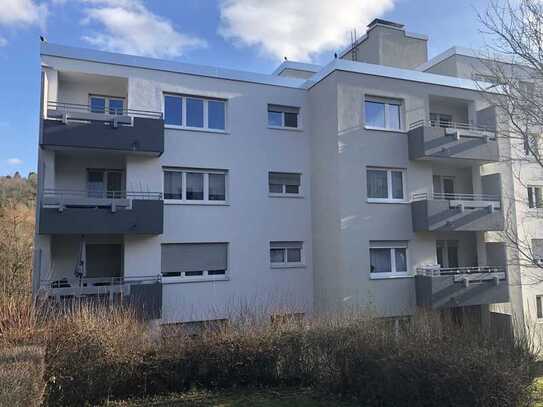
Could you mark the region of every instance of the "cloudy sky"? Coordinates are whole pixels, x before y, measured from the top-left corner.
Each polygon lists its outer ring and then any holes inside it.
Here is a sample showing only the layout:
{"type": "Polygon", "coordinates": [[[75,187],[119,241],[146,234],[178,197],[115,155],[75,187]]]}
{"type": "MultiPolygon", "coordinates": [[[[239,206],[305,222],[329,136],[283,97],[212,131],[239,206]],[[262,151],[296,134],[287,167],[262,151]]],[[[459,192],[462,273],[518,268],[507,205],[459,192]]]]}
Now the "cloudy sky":
{"type": "Polygon", "coordinates": [[[429,50],[431,57],[453,45],[479,47],[485,44],[479,32],[477,11],[485,11],[486,0],[217,0],[0,0],[0,175],[21,171],[23,175],[36,168],[39,100],[39,36],[44,35],[49,42],[203,64],[268,73],[278,65],[284,56],[294,60],[322,63],[329,61],[335,52],[349,42],[349,34],[354,28],[360,34],[372,19],[378,17],[404,23],[409,31],[430,35],[429,50]]]}

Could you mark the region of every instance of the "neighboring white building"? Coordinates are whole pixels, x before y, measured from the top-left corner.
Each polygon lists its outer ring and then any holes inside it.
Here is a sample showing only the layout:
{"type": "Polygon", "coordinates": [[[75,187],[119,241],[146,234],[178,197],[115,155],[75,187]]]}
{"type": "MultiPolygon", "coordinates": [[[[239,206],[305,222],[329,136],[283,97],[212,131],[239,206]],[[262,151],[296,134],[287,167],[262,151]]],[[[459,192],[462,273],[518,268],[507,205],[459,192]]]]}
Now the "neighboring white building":
{"type": "Polygon", "coordinates": [[[535,301],[538,291],[518,289],[519,268],[509,261],[515,256],[500,237],[512,204],[503,199],[515,181],[510,167],[499,156],[508,146],[496,139],[497,114],[470,77],[443,65],[460,54],[451,51],[437,62],[427,61],[426,36],[406,33],[402,25],[375,19],[365,36],[326,66],[286,61],[270,75],[200,66],[42,43],[42,108],[38,172],[39,179],[34,292],[53,297],[98,295],[121,296],[140,305],[146,316],[167,323],[224,319],[246,312],[266,315],[326,313],[358,308],[370,309],[380,316],[401,318],[415,314],[417,307],[452,310],[457,316],[466,313],[498,326],[510,320],[512,305],[535,301]]]}

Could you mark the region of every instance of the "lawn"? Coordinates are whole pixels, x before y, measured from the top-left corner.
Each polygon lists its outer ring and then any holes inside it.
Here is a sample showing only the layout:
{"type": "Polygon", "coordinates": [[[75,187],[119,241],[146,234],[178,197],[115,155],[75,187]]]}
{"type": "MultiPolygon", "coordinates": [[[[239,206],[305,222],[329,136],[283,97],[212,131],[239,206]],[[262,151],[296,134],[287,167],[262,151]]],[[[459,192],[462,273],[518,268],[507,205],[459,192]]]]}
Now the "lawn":
{"type": "Polygon", "coordinates": [[[332,398],[323,399],[310,390],[304,389],[299,390],[263,390],[211,393],[213,392],[193,392],[150,398],[111,402],[104,404],[104,406],[113,407],[173,406],[232,407],[323,407],[329,406],[346,407],[354,407],[360,405],[353,402],[338,401],[332,398]]]}

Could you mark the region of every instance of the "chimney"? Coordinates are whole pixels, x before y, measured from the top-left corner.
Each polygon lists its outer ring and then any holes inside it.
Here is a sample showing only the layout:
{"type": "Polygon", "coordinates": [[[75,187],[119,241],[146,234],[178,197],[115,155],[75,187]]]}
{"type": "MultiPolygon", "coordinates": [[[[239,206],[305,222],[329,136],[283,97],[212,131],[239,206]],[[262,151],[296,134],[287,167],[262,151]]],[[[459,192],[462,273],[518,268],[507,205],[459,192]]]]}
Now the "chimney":
{"type": "Polygon", "coordinates": [[[428,58],[427,47],[427,36],[425,35],[406,32],[403,24],[381,19],[374,19],[367,27],[367,32],[353,44],[341,55],[341,58],[355,61],[402,68],[412,69],[426,62],[428,58]]]}

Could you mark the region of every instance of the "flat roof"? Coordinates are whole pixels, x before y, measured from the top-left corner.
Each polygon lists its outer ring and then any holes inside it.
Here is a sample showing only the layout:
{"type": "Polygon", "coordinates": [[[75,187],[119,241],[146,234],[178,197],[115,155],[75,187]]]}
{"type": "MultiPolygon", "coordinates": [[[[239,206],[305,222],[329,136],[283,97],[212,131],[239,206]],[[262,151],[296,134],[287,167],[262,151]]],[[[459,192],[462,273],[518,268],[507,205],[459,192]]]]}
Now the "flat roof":
{"type": "Polygon", "coordinates": [[[289,69],[301,71],[311,72],[315,73],[322,69],[321,65],[286,60],[279,65],[272,73],[272,75],[280,75],[284,70],[289,69]]]}
{"type": "Polygon", "coordinates": [[[95,50],[83,48],[70,47],[56,44],[42,42],[41,47],[41,55],[83,61],[170,72],[214,78],[301,89],[309,89],[336,70],[422,83],[474,90],[480,90],[481,83],[477,83],[472,80],[423,72],[416,70],[404,69],[353,61],[342,59],[334,59],[328,64],[322,67],[318,65],[287,61],[281,64],[284,68],[310,70],[315,73],[308,79],[303,79],[284,77],[273,74],[266,74],[221,68],[217,67],[185,63],[95,50]]]}
{"type": "Polygon", "coordinates": [[[454,46],[450,48],[432,58],[428,61],[415,68],[420,71],[425,71],[434,66],[455,55],[459,55],[469,57],[486,60],[494,60],[505,63],[512,64],[518,64],[512,57],[508,55],[495,53],[493,56],[489,55],[481,50],[474,49],[454,46]]]}

